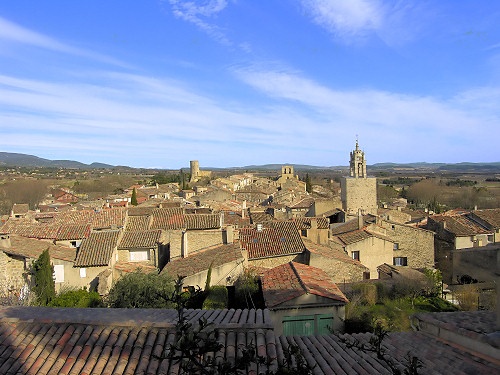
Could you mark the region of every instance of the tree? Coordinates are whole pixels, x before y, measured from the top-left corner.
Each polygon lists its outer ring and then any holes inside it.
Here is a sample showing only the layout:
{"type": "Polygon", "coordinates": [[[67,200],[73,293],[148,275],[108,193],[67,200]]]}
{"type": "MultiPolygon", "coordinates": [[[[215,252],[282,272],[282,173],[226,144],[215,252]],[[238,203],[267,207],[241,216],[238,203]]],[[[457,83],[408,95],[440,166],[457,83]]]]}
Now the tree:
{"type": "Polygon", "coordinates": [[[138,205],[137,198],[137,193],[135,188],[133,188],[131,199],[131,203],[133,206],[137,206],[138,205]]]}
{"type": "Polygon", "coordinates": [[[36,296],[36,304],[42,306],[47,306],[55,296],[55,282],[53,276],[53,267],[50,262],[50,257],[48,249],[46,249],[33,264],[32,269],[32,274],[34,278],[34,282],[33,291],[36,296]]]}
{"type": "Polygon", "coordinates": [[[309,193],[313,192],[312,191],[312,185],[310,177],[308,173],[306,173],[305,181],[306,185],[306,191],[309,193]]]}
{"type": "Polygon", "coordinates": [[[146,273],[139,270],[125,275],[114,284],[109,293],[107,302],[110,307],[117,308],[173,308],[173,303],[161,296],[170,295],[174,290],[174,284],[172,279],[166,274],[146,273]]]}

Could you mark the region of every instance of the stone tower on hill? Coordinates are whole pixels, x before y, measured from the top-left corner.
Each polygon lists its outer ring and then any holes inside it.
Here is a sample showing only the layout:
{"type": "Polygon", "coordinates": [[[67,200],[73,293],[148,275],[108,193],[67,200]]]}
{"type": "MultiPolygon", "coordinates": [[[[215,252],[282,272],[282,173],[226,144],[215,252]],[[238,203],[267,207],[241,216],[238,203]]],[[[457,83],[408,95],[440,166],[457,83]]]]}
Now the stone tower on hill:
{"type": "Polygon", "coordinates": [[[190,175],[191,173],[190,183],[198,182],[201,178],[206,177],[211,177],[211,171],[201,171],[199,165],[199,161],[197,160],[194,160],[190,161],[190,175]]]}
{"type": "Polygon", "coordinates": [[[377,186],[376,177],[367,177],[366,166],[366,161],[364,153],[359,147],[357,139],[355,149],[350,154],[350,175],[341,179],[341,191],[342,209],[349,215],[356,215],[360,212],[363,214],[377,214],[377,186]]]}

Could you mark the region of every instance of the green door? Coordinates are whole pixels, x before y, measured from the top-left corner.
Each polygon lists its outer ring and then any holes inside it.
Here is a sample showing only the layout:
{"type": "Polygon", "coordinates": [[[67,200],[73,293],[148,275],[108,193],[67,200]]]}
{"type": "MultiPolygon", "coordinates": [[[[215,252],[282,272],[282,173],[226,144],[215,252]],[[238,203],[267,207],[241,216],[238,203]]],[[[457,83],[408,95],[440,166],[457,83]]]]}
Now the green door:
{"type": "Polygon", "coordinates": [[[287,336],[296,335],[303,336],[310,335],[314,335],[314,315],[304,315],[300,316],[294,316],[284,317],[282,322],[283,326],[283,334],[287,336]]]}

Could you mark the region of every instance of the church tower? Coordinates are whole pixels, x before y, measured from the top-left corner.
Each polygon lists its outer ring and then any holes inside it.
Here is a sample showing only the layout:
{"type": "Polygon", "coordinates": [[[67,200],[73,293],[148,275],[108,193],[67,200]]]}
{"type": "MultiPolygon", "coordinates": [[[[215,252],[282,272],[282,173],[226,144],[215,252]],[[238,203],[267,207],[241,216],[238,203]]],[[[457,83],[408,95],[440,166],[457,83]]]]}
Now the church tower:
{"type": "Polygon", "coordinates": [[[366,169],[366,162],[364,153],[361,149],[360,151],[358,141],[356,138],[356,144],[355,149],[350,154],[350,176],[357,178],[367,178],[366,169]]]}
{"type": "Polygon", "coordinates": [[[350,171],[349,176],[341,178],[341,192],[342,208],[348,216],[358,215],[359,211],[363,214],[377,214],[377,187],[376,178],[367,176],[365,153],[359,147],[358,140],[356,140],[355,149],[350,154],[350,171]]]}

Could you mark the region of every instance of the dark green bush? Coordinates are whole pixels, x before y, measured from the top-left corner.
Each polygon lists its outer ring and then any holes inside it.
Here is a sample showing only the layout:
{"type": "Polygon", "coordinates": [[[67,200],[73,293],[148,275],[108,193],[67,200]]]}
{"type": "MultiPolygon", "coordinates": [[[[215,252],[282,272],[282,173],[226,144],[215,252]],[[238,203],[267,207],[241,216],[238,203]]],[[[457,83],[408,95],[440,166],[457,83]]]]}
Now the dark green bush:
{"type": "Polygon", "coordinates": [[[102,307],[103,305],[101,297],[97,292],[90,292],[84,289],[78,290],[71,290],[64,292],[58,294],[49,304],[49,306],[54,307],[72,307],[85,308],[102,307]]]}

